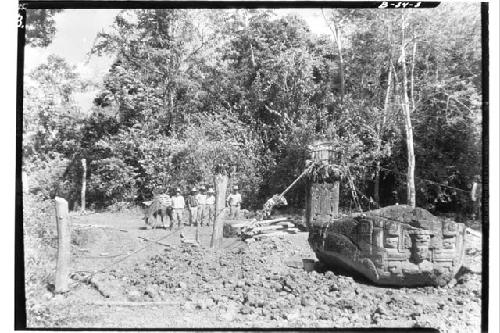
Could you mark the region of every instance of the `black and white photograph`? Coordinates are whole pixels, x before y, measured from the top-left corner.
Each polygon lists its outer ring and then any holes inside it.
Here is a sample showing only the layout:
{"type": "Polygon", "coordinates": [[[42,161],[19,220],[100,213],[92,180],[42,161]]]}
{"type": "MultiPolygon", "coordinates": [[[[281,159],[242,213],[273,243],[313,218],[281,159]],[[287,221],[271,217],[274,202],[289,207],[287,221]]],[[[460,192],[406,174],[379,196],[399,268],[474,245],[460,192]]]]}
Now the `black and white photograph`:
{"type": "Polygon", "coordinates": [[[489,153],[489,91],[489,60],[489,38],[496,38],[489,29],[489,4],[484,2],[296,2],[170,2],[165,1],[73,2],[28,1],[19,3],[17,146],[15,329],[152,329],[157,330],[240,329],[427,329],[434,332],[488,332],[488,276],[489,244],[499,235],[490,235],[489,191],[489,153]]]}

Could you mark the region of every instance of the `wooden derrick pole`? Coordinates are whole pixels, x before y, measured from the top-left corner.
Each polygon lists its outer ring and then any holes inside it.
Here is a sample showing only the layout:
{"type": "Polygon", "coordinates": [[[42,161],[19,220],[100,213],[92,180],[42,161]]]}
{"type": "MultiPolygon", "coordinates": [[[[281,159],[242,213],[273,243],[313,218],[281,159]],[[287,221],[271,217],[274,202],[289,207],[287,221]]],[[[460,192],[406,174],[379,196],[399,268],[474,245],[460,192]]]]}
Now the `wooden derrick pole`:
{"type": "Polygon", "coordinates": [[[55,283],[55,293],[63,293],[69,290],[70,249],[70,243],[71,229],[68,211],[68,202],[64,199],[56,196],[55,201],[56,218],[58,237],[58,253],[56,266],[55,283]]]}
{"type": "Polygon", "coordinates": [[[223,234],[223,225],[224,221],[221,217],[221,212],[225,207],[227,184],[228,186],[228,176],[223,173],[218,173],[214,176],[215,196],[216,197],[215,204],[215,217],[213,227],[213,231],[210,246],[212,248],[219,248],[222,246],[223,234]]]}
{"type": "Polygon", "coordinates": [[[86,184],[87,166],[86,159],[81,159],[82,166],[83,170],[82,178],[81,195],[81,211],[82,213],[85,212],[86,206],[86,184]]]}

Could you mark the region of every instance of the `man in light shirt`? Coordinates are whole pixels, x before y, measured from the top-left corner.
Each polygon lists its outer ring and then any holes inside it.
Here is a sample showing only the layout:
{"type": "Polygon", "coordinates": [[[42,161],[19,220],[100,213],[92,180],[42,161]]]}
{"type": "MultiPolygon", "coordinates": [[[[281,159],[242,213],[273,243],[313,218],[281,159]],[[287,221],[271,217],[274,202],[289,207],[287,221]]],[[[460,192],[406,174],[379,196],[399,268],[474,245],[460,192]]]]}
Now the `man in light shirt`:
{"type": "Polygon", "coordinates": [[[212,225],[214,224],[215,218],[215,193],[212,187],[207,192],[206,202],[206,206],[208,215],[208,221],[207,226],[212,225]]]}
{"type": "Polygon", "coordinates": [[[202,185],[199,190],[200,191],[197,195],[198,207],[198,221],[200,224],[200,226],[203,226],[203,223],[206,222],[207,209],[206,204],[207,195],[205,193],[206,188],[202,185]]]}
{"type": "Polygon", "coordinates": [[[181,192],[179,188],[178,189],[177,187],[175,196],[172,197],[172,208],[173,216],[172,223],[173,225],[173,220],[177,219],[178,225],[178,227],[181,227],[184,209],[185,209],[185,202],[184,198],[181,194],[181,192]]]}
{"type": "Polygon", "coordinates": [[[228,205],[230,209],[229,218],[233,219],[237,219],[239,215],[240,208],[242,199],[241,195],[238,191],[238,186],[233,186],[233,192],[228,196],[227,201],[227,205],[228,205]]]}

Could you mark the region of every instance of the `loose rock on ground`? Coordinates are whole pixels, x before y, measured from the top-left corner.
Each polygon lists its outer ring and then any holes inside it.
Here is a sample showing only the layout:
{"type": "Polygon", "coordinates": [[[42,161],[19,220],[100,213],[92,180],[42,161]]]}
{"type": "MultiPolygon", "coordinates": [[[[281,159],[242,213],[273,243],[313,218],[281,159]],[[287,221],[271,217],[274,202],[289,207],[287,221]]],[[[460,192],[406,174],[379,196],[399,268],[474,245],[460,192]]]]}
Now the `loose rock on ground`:
{"type": "MultiPolygon", "coordinates": [[[[289,265],[314,256],[307,243],[307,232],[266,239],[248,244],[241,242],[222,250],[213,250],[204,245],[197,247],[172,241],[170,247],[154,245],[143,256],[109,269],[95,277],[93,284],[79,283],[77,287],[65,296],[63,302],[56,302],[51,299],[44,301],[51,312],[58,312],[63,319],[55,326],[72,327],[188,327],[369,327],[433,327],[445,332],[463,331],[480,332],[481,292],[481,273],[465,268],[453,284],[445,287],[397,288],[379,287],[318,265],[314,271],[308,272],[297,265],[289,265]],[[124,302],[142,304],[135,307],[125,305],[106,307],[100,303],[124,302]],[[79,310],[93,319],[83,321],[76,315],[79,310]],[[106,291],[96,292],[96,285],[106,291]]],[[[110,231],[106,235],[107,239],[133,237],[128,233],[110,231]]],[[[469,266],[477,267],[481,256],[469,256],[469,266]]],[[[209,228],[202,231],[209,234],[209,228]]],[[[191,230],[185,230],[188,237],[191,230]]]]}

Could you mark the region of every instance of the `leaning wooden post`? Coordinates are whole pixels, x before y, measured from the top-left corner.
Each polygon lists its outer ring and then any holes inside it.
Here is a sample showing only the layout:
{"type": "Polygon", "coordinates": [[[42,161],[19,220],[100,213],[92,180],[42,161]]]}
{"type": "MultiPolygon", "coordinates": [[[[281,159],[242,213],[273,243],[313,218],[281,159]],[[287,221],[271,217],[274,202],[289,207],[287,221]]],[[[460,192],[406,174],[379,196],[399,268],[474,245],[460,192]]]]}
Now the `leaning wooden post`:
{"type": "Polygon", "coordinates": [[[226,192],[227,187],[228,183],[228,176],[224,173],[217,173],[214,177],[215,193],[215,217],[213,227],[213,231],[210,246],[212,248],[218,248],[222,246],[223,232],[223,224],[224,222],[220,215],[225,206],[226,192]]]}
{"type": "Polygon", "coordinates": [[[68,204],[66,200],[56,196],[55,201],[56,218],[58,235],[58,253],[55,278],[55,293],[62,293],[68,291],[69,279],[70,253],[70,222],[68,212],[68,204]]]}
{"type": "Polygon", "coordinates": [[[81,161],[83,169],[82,179],[81,196],[81,211],[82,213],[85,212],[86,200],[85,196],[86,190],[86,182],[87,168],[86,159],[81,159],[81,161]]]}

